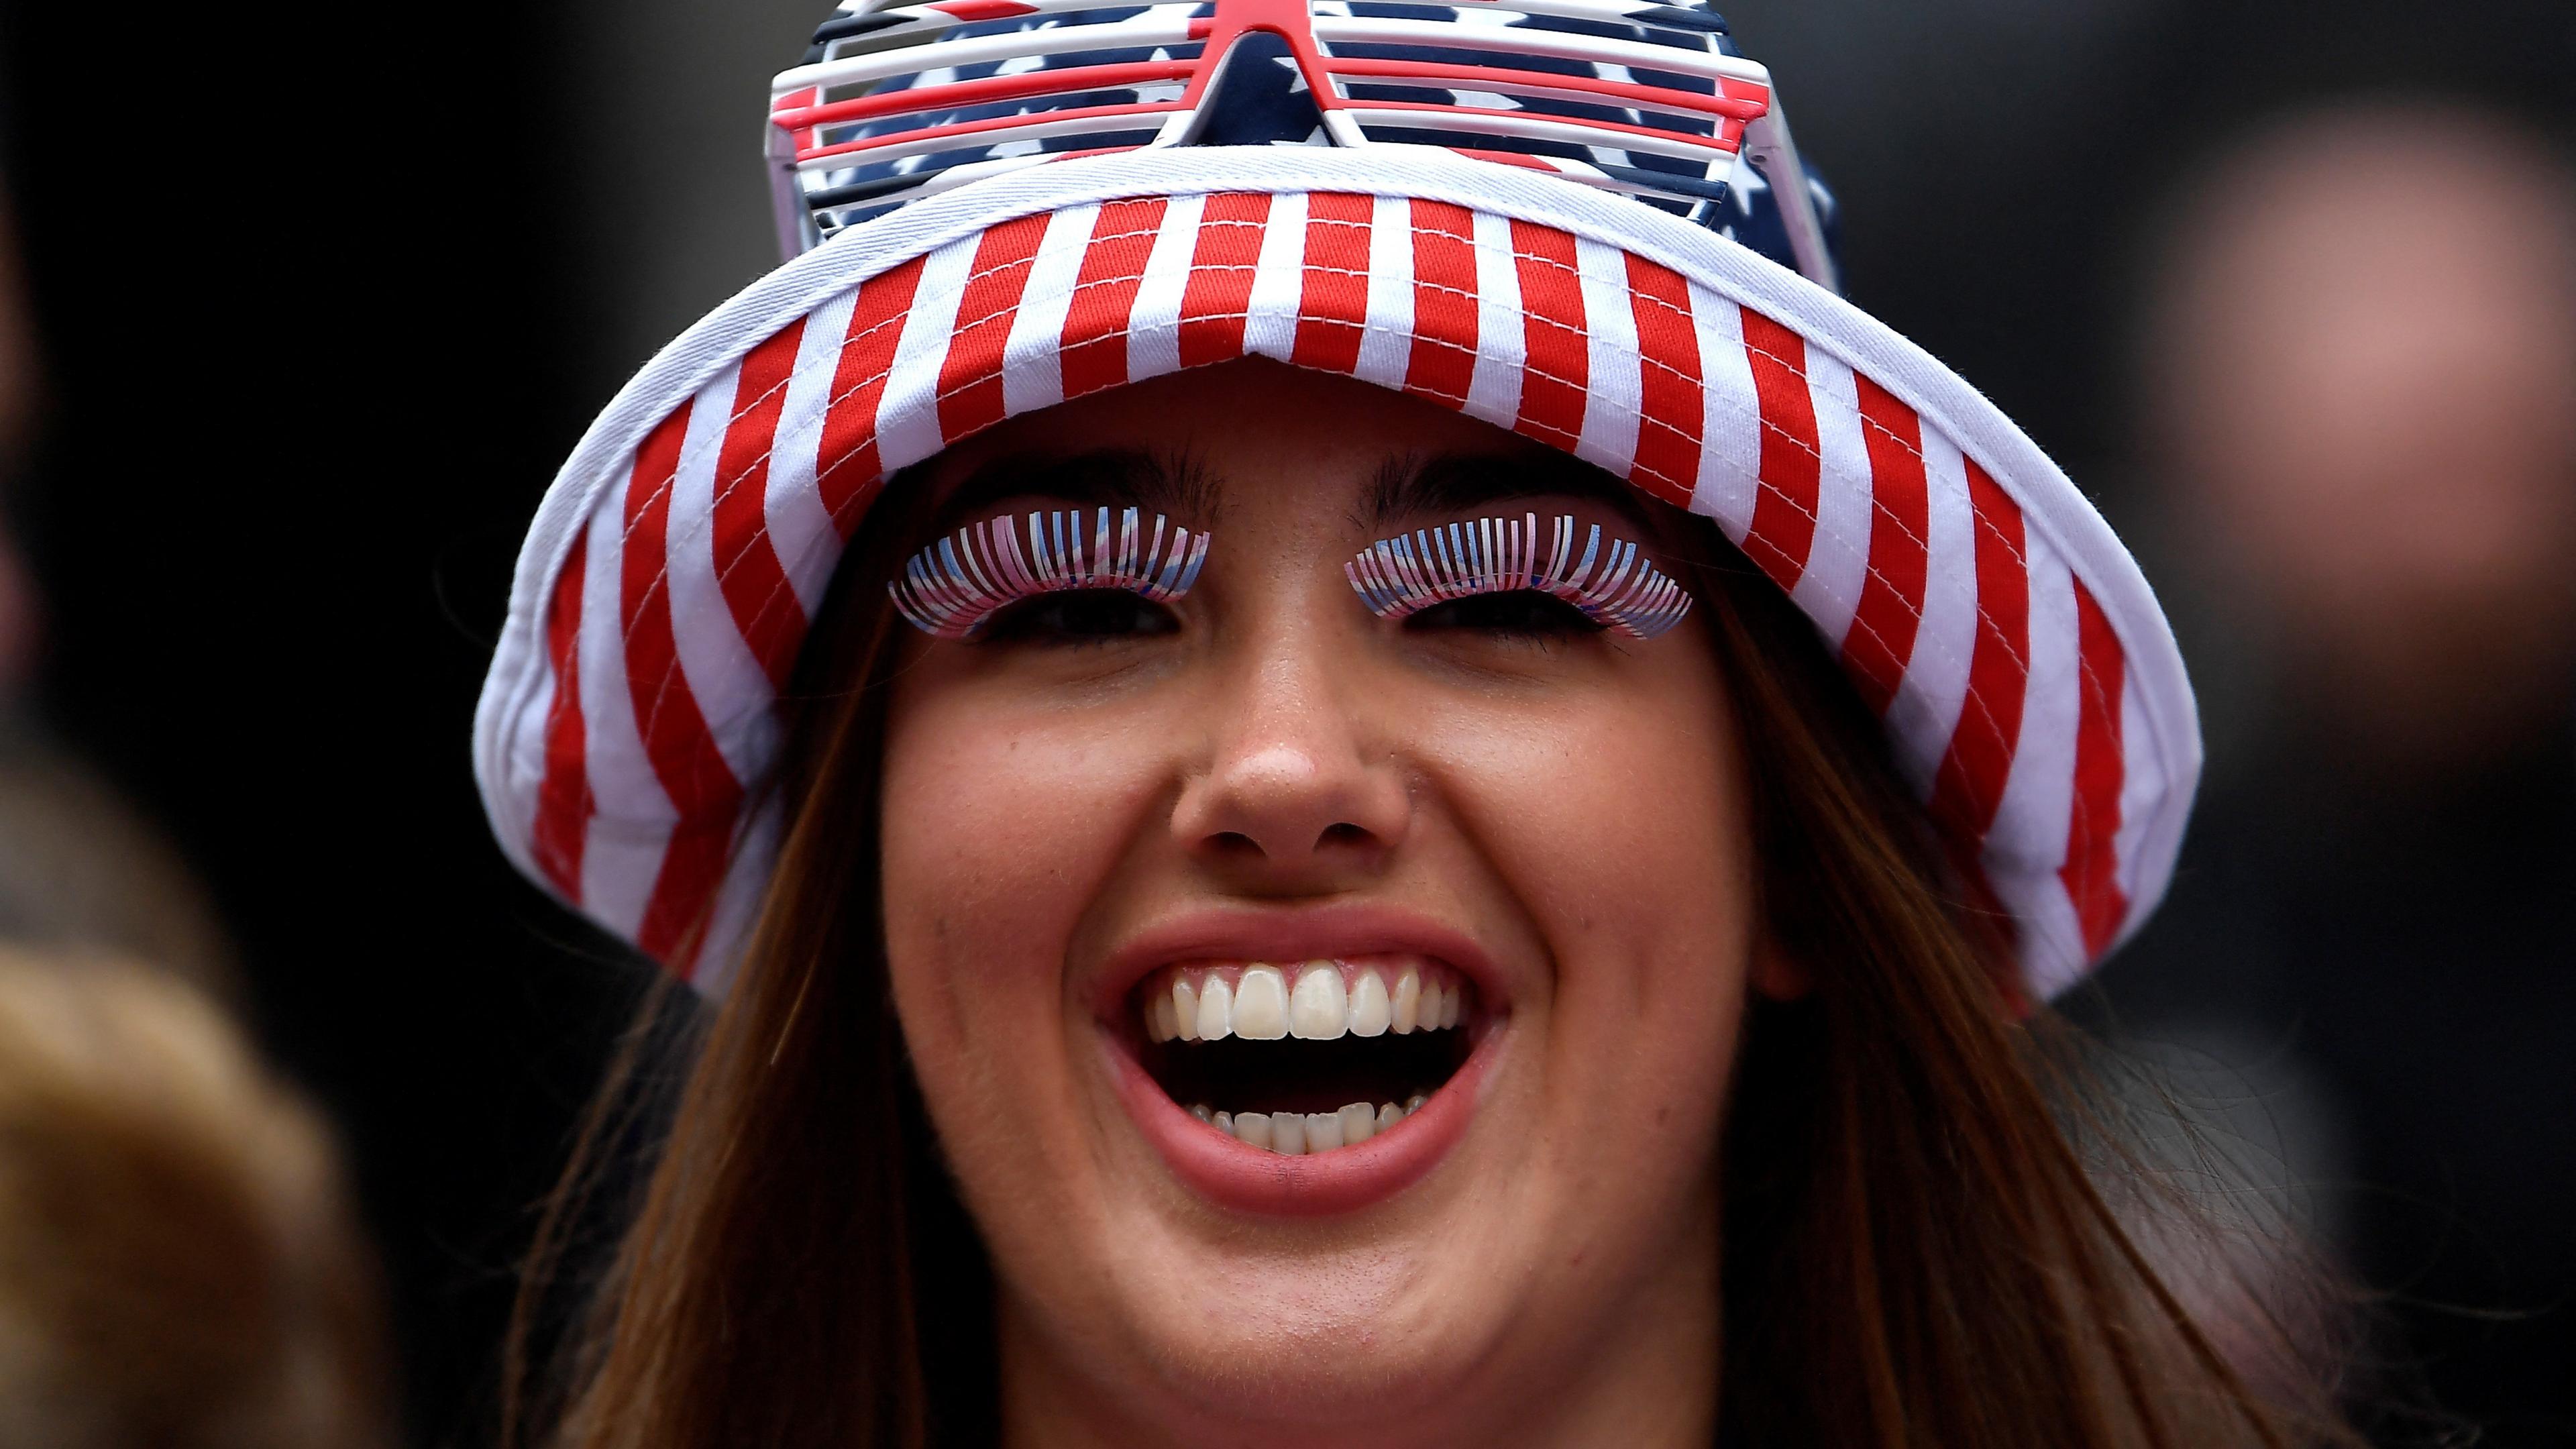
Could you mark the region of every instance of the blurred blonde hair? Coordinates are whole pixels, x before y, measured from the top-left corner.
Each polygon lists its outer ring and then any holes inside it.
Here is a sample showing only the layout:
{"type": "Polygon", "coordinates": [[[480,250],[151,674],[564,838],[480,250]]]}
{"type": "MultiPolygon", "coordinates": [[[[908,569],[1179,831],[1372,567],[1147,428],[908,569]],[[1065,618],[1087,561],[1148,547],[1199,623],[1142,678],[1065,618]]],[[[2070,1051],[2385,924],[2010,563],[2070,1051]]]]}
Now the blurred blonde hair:
{"type": "Polygon", "coordinates": [[[261,1066],[237,1028],[202,993],[166,974],[108,960],[44,957],[0,946],[0,1448],[108,1449],[112,1446],[311,1446],[315,1449],[367,1449],[390,1442],[381,1323],[372,1266],[356,1232],[334,1146],[314,1113],[261,1066]]]}

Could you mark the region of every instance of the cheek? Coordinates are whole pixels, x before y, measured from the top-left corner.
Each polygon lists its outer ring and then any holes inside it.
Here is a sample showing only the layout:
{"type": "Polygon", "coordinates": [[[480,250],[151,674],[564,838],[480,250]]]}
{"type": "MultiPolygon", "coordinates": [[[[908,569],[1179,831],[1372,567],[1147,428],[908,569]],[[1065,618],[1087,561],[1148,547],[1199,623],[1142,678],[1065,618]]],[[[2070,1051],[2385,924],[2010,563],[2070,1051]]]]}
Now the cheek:
{"type": "Polygon", "coordinates": [[[1114,729],[1076,731],[977,704],[971,692],[928,689],[909,699],[900,694],[889,714],[881,819],[882,897],[888,959],[905,1028],[926,1078],[943,1073],[960,1050],[1007,1061],[1000,1040],[1025,1048],[1031,1029],[1061,1013],[1066,949],[1151,798],[1151,769],[1114,729]]]}
{"type": "MultiPolygon", "coordinates": [[[[1563,717],[1477,729],[1463,720],[1433,736],[1455,741],[1441,751],[1470,834],[1536,917],[1559,953],[1616,955],[1641,962],[1666,955],[1665,945],[1696,945],[1741,957],[1751,933],[1751,857],[1744,795],[1720,697],[1711,686],[1660,698],[1624,695],[1563,717]]],[[[1683,984],[1658,973],[1637,973],[1638,988],[1668,991],[1683,984]]]]}
{"type": "Polygon", "coordinates": [[[1562,718],[1477,730],[1454,721],[1445,760],[1466,835],[1531,921],[1553,962],[1545,1001],[1550,1085],[1597,1101],[1632,1148],[1638,1136],[1709,1134],[1685,1158],[1705,1156],[1722,1103],[1759,934],[1749,817],[1729,716],[1711,670],[1675,670],[1656,688],[1607,697],[1562,718]]]}

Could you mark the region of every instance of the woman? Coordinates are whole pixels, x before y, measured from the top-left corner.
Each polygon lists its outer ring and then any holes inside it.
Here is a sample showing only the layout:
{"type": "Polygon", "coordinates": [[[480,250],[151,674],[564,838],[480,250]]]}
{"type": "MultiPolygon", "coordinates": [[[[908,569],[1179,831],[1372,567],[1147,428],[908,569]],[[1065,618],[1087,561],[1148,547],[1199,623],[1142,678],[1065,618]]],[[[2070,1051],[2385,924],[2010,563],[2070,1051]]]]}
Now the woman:
{"type": "Polygon", "coordinates": [[[1506,14],[1226,1],[1192,12],[972,1],[836,16],[777,94],[782,214],[803,254],[674,343],[596,424],[539,514],[478,722],[478,771],[501,839],[527,871],[718,1001],[552,1415],[568,1444],[2283,1444],[2332,1435],[2315,1406],[2251,1393],[2132,1247],[2084,1169],[2100,1126],[2052,1081],[2044,1000],[2138,925],[2163,886],[2198,765],[2190,695],[2152,595],[2083,498],[2004,418],[1931,359],[1833,297],[1811,190],[1766,188],[1737,152],[1799,176],[1762,73],[1699,11],[1543,0],[1506,14]]]}

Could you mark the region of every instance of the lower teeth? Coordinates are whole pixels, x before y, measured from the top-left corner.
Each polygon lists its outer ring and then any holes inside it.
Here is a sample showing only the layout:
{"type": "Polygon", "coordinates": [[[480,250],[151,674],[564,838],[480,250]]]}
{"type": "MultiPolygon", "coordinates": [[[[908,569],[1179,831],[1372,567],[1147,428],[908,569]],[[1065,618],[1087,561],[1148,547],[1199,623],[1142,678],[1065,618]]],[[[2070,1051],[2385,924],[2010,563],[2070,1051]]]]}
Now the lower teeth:
{"type": "Polygon", "coordinates": [[[1366,1102],[1354,1102],[1333,1113],[1217,1113],[1204,1104],[1191,1106],[1191,1115],[1246,1144],[1283,1155],[1309,1155],[1362,1144],[1418,1110],[1427,1099],[1418,1093],[1401,1106],[1389,1102],[1372,1107],[1366,1102]]]}

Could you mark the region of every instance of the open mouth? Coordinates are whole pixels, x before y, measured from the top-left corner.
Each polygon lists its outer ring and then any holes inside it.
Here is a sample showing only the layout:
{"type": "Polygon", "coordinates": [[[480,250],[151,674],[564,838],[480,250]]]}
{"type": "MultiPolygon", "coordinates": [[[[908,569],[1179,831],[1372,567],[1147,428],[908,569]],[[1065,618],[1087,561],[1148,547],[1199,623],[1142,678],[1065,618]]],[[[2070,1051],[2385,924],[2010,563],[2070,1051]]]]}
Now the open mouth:
{"type": "Polygon", "coordinates": [[[1473,988],[1460,973],[1419,955],[1382,955],[1278,965],[1258,962],[1192,964],[1155,971],[1140,984],[1135,1000],[1141,1031],[1140,1063],[1156,1084],[1200,1121],[1248,1145],[1292,1157],[1356,1146],[1394,1128],[1453,1078],[1471,1051],[1478,1016],[1473,988]]]}

